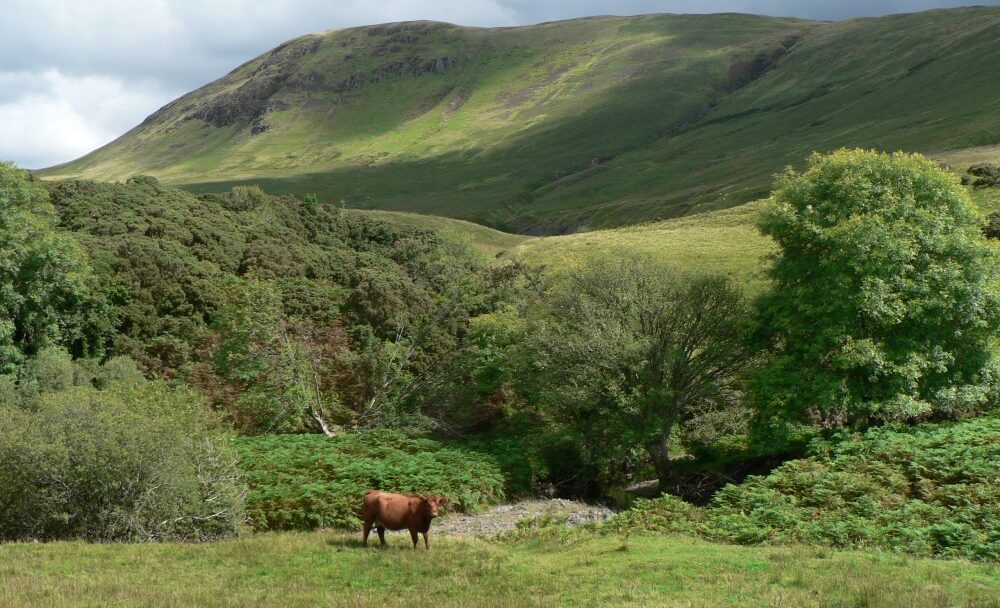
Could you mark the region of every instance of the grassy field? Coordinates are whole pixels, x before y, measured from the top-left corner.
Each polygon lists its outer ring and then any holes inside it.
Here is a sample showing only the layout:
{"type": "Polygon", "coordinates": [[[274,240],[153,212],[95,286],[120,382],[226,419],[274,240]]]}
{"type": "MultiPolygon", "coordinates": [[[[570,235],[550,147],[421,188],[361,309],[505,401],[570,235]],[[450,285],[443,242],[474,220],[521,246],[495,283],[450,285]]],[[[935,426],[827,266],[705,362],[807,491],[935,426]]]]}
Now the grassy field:
{"type": "Polygon", "coordinates": [[[40,174],[117,179],[144,172],[194,190],[217,191],[251,181],[273,192],[308,193],[355,208],[415,211],[545,234],[646,222],[732,206],[765,196],[774,172],[789,164],[801,164],[810,151],[855,146],[930,152],[959,164],[994,158],[1000,135],[1000,93],[992,66],[1000,59],[1000,7],[949,10],[831,23],[727,14],[588,18],[516,28],[467,28],[426,22],[332,31],[296,39],[171,104],[116,141],[80,159],[40,174]]]}
{"type": "Polygon", "coordinates": [[[729,276],[752,293],[759,291],[766,282],[763,272],[765,257],[776,250],[774,244],[758,232],[754,223],[762,202],[755,202],[731,209],[641,225],[562,236],[536,238],[523,243],[514,251],[528,262],[543,265],[551,272],[565,271],[591,256],[630,252],[652,256],[683,272],[723,274],[729,276]]]}
{"type": "MultiPolygon", "coordinates": [[[[380,211],[347,210],[351,213],[372,215],[390,221],[409,224],[435,230],[471,244],[491,255],[516,255],[535,265],[544,265],[550,273],[564,272],[592,256],[631,252],[652,256],[683,272],[724,274],[744,286],[750,295],[758,292],[765,286],[764,266],[768,255],[776,251],[774,243],[761,235],[755,227],[755,220],[765,201],[756,201],[738,207],[667,220],[611,229],[590,231],[561,236],[529,237],[507,233],[461,220],[409,213],[380,211]]],[[[1000,209],[1000,188],[969,189],[970,195],[983,215],[1000,209]]]]}
{"type": "Polygon", "coordinates": [[[371,217],[390,222],[410,225],[434,231],[446,237],[468,243],[491,255],[512,250],[531,239],[530,237],[504,232],[466,221],[443,217],[404,212],[393,212],[377,210],[346,209],[345,213],[371,217]]]}
{"type": "Polygon", "coordinates": [[[227,607],[400,606],[589,606],[904,607],[908,608],[965,606],[981,608],[1000,606],[1000,571],[994,566],[954,561],[929,561],[884,554],[833,551],[820,548],[752,548],[712,544],[683,537],[651,537],[639,538],[591,537],[569,544],[505,544],[473,539],[435,538],[430,553],[410,551],[402,534],[390,535],[390,547],[362,549],[356,535],[321,532],[255,535],[232,541],[204,544],[105,545],[74,543],[0,545],[0,605],[71,608],[89,606],[146,607],[171,606],[227,607]]]}

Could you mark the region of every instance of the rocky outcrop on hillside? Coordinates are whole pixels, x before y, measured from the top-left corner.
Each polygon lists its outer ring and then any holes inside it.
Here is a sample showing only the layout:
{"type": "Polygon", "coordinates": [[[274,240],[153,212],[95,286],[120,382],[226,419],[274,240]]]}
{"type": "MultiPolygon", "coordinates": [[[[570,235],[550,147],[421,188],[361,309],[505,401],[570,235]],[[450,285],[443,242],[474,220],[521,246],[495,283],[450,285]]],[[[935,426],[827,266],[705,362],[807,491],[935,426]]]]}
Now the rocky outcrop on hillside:
{"type": "Polygon", "coordinates": [[[431,73],[442,74],[448,70],[456,68],[459,64],[458,59],[453,57],[426,58],[414,55],[376,67],[372,71],[355,73],[342,80],[330,89],[334,92],[340,94],[359,89],[365,84],[377,84],[388,78],[394,77],[417,76],[431,73]]]}
{"type": "Polygon", "coordinates": [[[322,44],[319,38],[305,38],[291,41],[272,50],[252,72],[243,84],[232,91],[216,95],[203,105],[193,108],[186,116],[186,120],[199,119],[217,127],[248,124],[258,119],[268,112],[287,107],[282,101],[273,99],[297,68],[302,57],[317,52],[322,44]]]}
{"type": "MultiPolygon", "coordinates": [[[[201,120],[215,127],[235,126],[239,128],[249,126],[253,135],[268,131],[272,127],[263,119],[268,113],[288,109],[285,97],[302,92],[329,92],[339,96],[357,90],[366,85],[374,85],[390,79],[429,74],[442,74],[459,66],[459,59],[452,56],[410,54],[387,61],[369,70],[355,72],[338,80],[318,71],[312,71],[302,74],[302,57],[318,52],[323,42],[316,38],[292,41],[275,49],[234,89],[209,97],[203,103],[182,108],[185,120],[201,120]]],[[[399,54],[404,48],[400,44],[416,42],[420,37],[413,28],[398,27],[394,28],[370,28],[369,36],[376,32],[386,35],[386,39],[371,48],[366,44],[358,47],[371,57],[381,57],[387,54],[399,54]]]]}

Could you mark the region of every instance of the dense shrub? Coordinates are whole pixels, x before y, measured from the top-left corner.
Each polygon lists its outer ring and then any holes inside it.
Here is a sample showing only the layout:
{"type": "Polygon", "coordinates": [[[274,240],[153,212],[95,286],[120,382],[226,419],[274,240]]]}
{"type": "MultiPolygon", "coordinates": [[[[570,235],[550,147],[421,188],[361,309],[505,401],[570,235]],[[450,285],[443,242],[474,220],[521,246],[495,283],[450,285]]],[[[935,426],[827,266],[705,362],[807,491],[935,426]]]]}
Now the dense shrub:
{"type": "Polygon", "coordinates": [[[704,519],[703,510],[671,495],[664,495],[655,499],[638,498],[631,507],[598,525],[602,531],[628,535],[638,535],[649,532],[660,533],[678,533],[693,534],[699,532],[704,519]]]}
{"type": "Polygon", "coordinates": [[[788,462],[767,476],[750,477],[744,483],[723,488],[708,507],[698,508],[667,495],[653,500],[637,500],[634,507],[596,527],[603,532],[640,535],[643,531],[694,533],[715,540],[746,544],[808,543],[841,548],[876,548],[926,556],[959,557],[977,560],[1000,560],[1000,413],[984,418],[947,424],[871,429],[861,437],[843,434],[833,439],[813,442],[811,457],[788,462]]]}
{"type": "Polygon", "coordinates": [[[995,240],[1000,239],[1000,212],[993,212],[988,215],[984,224],[982,227],[982,232],[986,238],[995,240]]]}
{"type": "MultiPolygon", "coordinates": [[[[488,258],[470,246],[426,229],[345,212],[327,205],[269,196],[256,187],[238,187],[226,194],[196,196],[141,176],[121,185],[78,180],[49,183],[49,193],[61,227],[74,235],[87,249],[114,324],[109,330],[109,354],[133,357],[148,375],[183,379],[206,391],[218,407],[227,409],[243,432],[317,430],[316,415],[276,416],[294,383],[265,381],[267,375],[213,356],[215,349],[241,342],[251,351],[259,348],[309,354],[309,381],[316,413],[328,412],[325,423],[353,427],[448,427],[479,419],[453,377],[463,371],[460,361],[470,318],[495,308],[501,292],[488,258]],[[258,303],[251,296],[259,288],[274,294],[273,306],[257,317],[260,326],[244,335],[225,335],[228,324],[258,303]]],[[[274,368],[274,357],[256,361],[259,369],[274,368]]]]}
{"type": "Polygon", "coordinates": [[[360,526],[359,514],[363,495],[370,489],[404,492],[436,493],[449,499],[448,508],[461,511],[475,510],[503,499],[504,479],[498,468],[484,456],[464,450],[446,447],[433,440],[408,438],[394,431],[368,431],[329,438],[321,435],[279,435],[238,438],[237,444],[250,491],[246,499],[251,523],[256,530],[307,529],[329,527],[352,528],[360,526]]]}
{"type": "Polygon", "coordinates": [[[976,178],[965,180],[975,187],[1000,187],[1000,166],[987,163],[980,163],[969,166],[968,174],[976,178]]]}
{"type": "Polygon", "coordinates": [[[205,402],[189,390],[169,388],[159,383],[143,384],[129,381],[100,391],[88,386],[40,394],[30,408],[0,404],[0,530],[0,538],[10,540],[38,539],[47,540],[75,538],[99,541],[202,540],[235,535],[244,521],[243,498],[235,453],[227,436],[212,427],[205,402]]]}
{"type": "Polygon", "coordinates": [[[708,532],[711,537],[741,543],[780,542],[806,542],[842,547],[875,547],[918,554],[977,559],[1000,559],[1000,416],[996,415],[954,424],[872,429],[861,437],[840,436],[835,440],[814,443],[812,457],[787,463],[766,477],[751,477],[744,484],[725,487],[710,505],[708,532]]]}
{"type": "Polygon", "coordinates": [[[593,496],[600,492],[594,480],[600,471],[594,466],[589,466],[575,434],[541,426],[534,420],[506,420],[504,426],[499,426],[488,433],[467,436],[453,441],[454,445],[484,454],[499,467],[505,480],[506,493],[508,497],[530,497],[541,495],[593,496]]]}

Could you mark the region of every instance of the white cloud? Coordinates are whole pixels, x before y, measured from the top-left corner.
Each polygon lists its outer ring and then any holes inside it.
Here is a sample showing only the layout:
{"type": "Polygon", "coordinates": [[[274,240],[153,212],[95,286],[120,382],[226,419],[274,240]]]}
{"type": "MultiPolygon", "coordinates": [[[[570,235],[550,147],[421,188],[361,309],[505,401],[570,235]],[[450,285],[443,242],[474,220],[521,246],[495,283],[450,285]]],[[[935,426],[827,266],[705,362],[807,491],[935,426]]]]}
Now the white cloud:
{"type": "Polygon", "coordinates": [[[37,168],[71,160],[113,139],[173,98],[227,73],[234,67],[292,37],[333,28],[391,21],[429,19],[476,25],[515,25],[517,16],[498,0],[392,0],[376,2],[369,0],[143,0],[6,0],[0,27],[0,157],[27,167],[37,168]]]}
{"type": "Polygon", "coordinates": [[[0,103],[0,159],[14,161],[27,168],[39,168],[78,157],[110,141],[142,120],[151,108],[159,107],[177,95],[178,91],[165,91],[150,83],[131,83],[127,86],[119,79],[103,76],[66,76],[53,68],[40,74],[0,72],[0,86],[5,93],[0,103]]]}

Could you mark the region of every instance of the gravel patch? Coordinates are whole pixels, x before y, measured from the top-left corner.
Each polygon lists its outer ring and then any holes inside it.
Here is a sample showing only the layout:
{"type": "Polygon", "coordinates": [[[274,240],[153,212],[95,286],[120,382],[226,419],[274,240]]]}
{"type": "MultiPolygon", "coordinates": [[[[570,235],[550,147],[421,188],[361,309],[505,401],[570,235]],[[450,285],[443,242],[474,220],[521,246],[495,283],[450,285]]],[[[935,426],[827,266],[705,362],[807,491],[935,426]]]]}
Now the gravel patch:
{"type": "Polygon", "coordinates": [[[452,514],[435,521],[430,530],[434,533],[448,535],[462,535],[490,537],[515,528],[518,523],[524,520],[538,520],[548,518],[565,519],[565,525],[571,527],[593,522],[605,521],[615,513],[607,507],[562,499],[550,500],[532,500],[499,506],[477,514],[452,514]]]}

